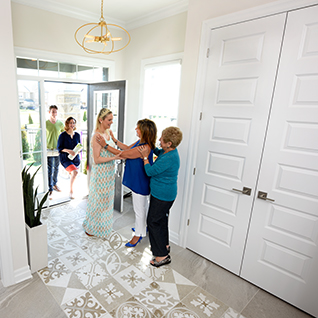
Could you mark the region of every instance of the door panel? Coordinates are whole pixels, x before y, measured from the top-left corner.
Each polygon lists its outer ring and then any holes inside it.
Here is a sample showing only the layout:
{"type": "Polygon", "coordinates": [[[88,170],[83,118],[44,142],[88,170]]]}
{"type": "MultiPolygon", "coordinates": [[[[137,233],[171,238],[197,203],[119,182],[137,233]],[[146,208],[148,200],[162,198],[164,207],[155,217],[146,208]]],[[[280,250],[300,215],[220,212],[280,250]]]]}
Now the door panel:
{"type": "Polygon", "coordinates": [[[252,205],[252,197],[256,183],[270,107],[286,15],[282,14],[211,31],[210,42],[211,55],[208,62],[207,75],[204,94],[203,115],[199,136],[200,143],[198,147],[196,169],[187,244],[188,248],[237,274],[239,273],[252,205]],[[252,189],[251,195],[241,193],[244,187],[252,189]]]}
{"type": "Polygon", "coordinates": [[[30,173],[33,174],[41,165],[40,169],[35,176],[34,184],[38,187],[38,195],[40,200],[47,190],[47,177],[45,172],[46,170],[46,152],[43,146],[43,134],[45,134],[45,129],[43,130],[43,124],[42,117],[44,112],[44,108],[41,104],[41,88],[40,81],[36,80],[18,80],[19,106],[20,123],[21,133],[21,147],[22,145],[21,153],[22,167],[33,165],[30,169],[30,173]]]}
{"type": "MultiPolygon", "coordinates": [[[[92,133],[95,128],[96,117],[101,108],[107,108],[112,110],[114,118],[113,123],[111,128],[114,134],[119,140],[123,140],[124,132],[125,102],[125,89],[126,81],[117,81],[113,82],[106,82],[89,85],[89,98],[88,110],[89,114],[88,131],[88,150],[92,133]]],[[[123,194],[122,183],[123,165],[121,160],[116,160],[115,186],[114,209],[122,213],[123,207],[123,194]]],[[[89,155],[88,166],[92,159],[89,155]]]]}
{"type": "Polygon", "coordinates": [[[273,102],[272,112],[267,135],[257,191],[267,192],[267,197],[275,201],[255,200],[242,271],[243,277],[315,316],[318,316],[317,294],[318,290],[318,135],[318,6],[293,12],[288,15],[286,31],[273,102]]]}

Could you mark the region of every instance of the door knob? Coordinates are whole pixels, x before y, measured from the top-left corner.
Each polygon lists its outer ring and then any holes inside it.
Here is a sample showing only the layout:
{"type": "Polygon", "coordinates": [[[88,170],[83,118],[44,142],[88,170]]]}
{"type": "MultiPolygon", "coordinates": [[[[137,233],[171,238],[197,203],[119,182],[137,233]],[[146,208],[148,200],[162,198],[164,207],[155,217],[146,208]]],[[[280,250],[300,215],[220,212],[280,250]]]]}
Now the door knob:
{"type": "Polygon", "coordinates": [[[267,193],[265,192],[259,191],[258,194],[258,196],[257,196],[259,199],[266,200],[274,202],[275,200],[268,198],[267,197],[267,193]]]}
{"type": "Polygon", "coordinates": [[[243,187],[243,190],[241,190],[233,188],[232,190],[242,193],[242,194],[250,196],[251,194],[251,189],[246,187],[243,187]]]}

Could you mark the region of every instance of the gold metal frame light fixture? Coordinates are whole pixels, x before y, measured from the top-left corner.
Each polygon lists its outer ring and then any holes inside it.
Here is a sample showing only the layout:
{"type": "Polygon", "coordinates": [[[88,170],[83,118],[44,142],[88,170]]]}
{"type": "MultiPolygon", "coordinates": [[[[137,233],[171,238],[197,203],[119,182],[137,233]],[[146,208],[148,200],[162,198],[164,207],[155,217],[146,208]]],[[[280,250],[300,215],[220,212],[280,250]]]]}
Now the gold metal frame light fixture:
{"type": "Polygon", "coordinates": [[[101,13],[100,22],[96,23],[88,23],[83,25],[77,29],[74,35],[76,41],[87,53],[94,54],[109,54],[120,51],[127,47],[130,42],[131,38],[129,32],[122,27],[115,24],[107,24],[103,16],[103,0],[101,0],[101,13]],[[128,42],[123,46],[118,49],[115,49],[115,42],[121,41],[123,39],[120,37],[112,37],[111,33],[108,27],[110,26],[119,29],[123,31],[127,34],[128,38],[128,42]],[[84,36],[83,40],[81,42],[77,39],[79,31],[87,27],[93,25],[84,36]],[[99,50],[96,49],[96,46],[94,49],[87,46],[88,43],[95,43],[93,44],[99,43],[103,44],[102,48],[99,50]],[[100,31],[100,35],[92,34],[95,29],[100,31]],[[110,43],[110,46],[106,49],[108,42],[110,43]]]}

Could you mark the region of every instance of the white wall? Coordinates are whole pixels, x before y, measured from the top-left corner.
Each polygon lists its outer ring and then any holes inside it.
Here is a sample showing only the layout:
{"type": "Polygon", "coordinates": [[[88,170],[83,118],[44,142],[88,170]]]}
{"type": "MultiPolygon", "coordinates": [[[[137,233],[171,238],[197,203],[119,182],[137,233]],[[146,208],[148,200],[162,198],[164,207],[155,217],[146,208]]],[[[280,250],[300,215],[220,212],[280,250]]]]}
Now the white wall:
{"type": "Polygon", "coordinates": [[[128,88],[127,90],[126,121],[125,141],[130,144],[136,140],[135,129],[136,122],[139,120],[140,92],[141,66],[142,59],[150,58],[177,53],[183,52],[185,36],[185,32],[187,13],[182,13],[172,17],[164,19],[160,21],[152,23],[146,26],[134,29],[130,33],[132,38],[131,42],[124,52],[125,68],[124,73],[128,88]]]}
{"type": "Polygon", "coordinates": [[[123,61],[124,51],[109,55],[97,54],[88,54],[77,44],[74,38],[74,34],[77,29],[84,24],[89,22],[93,23],[99,21],[84,21],[42,10],[12,2],[12,12],[13,30],[14,46],[38,50],[82,56],[115,61],[116,64],[115,73],[117,79],[124,79],[123,68],[124,65],[123,61]]]}
{"type": "Polygon", "coordinates": [[[23,207],[21,179],[20,144],[19,122],[16,71],[15,59],[13,47],[12,29],[10,0],[2,0],[0,4],[0,35],[2,43],[0,46],[0,151],[0,217],[0,244],[1,278],[4,286],[13,284],[30,277],[30,273],[27,260],[26,242],[23,207]]]}

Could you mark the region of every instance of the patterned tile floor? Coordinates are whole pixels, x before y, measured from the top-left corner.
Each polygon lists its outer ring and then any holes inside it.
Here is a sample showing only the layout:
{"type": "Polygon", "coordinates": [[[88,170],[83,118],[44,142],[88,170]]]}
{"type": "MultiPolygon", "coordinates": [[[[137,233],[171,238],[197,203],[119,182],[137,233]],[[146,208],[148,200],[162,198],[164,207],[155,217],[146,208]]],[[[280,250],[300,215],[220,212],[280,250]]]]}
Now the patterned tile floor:
{"type": "MultiPolygon", "coordinates": [[[[119,229],[114,231],[108,239],[103,239],[86,236],[82,228],[82,223],[85,216],[86,206],[86,200],[78,202],[74,201],[67,204],[49,209],[43,213],[43,222],[47,224],[48,230],[48,240],[49,262],[48,266],[37,273],[64,312],[67,317],[82,318],[86,317],[103,318],[117,317],[122,318],[156,317],[179,318],[196,318],[201,317],[212,318],[245,318],[228,306],[167,265],[159,268],[155,268],[149,265],[152,255],[150,251],[148,239],[144,239],[136,248],[127,248],[123,245],[130,239],[130,228],[120,229],[120,213],[114,213],[114,221],[119,229]]],[[[125,222],[133,222],[133,212],[125,222]]]]}

